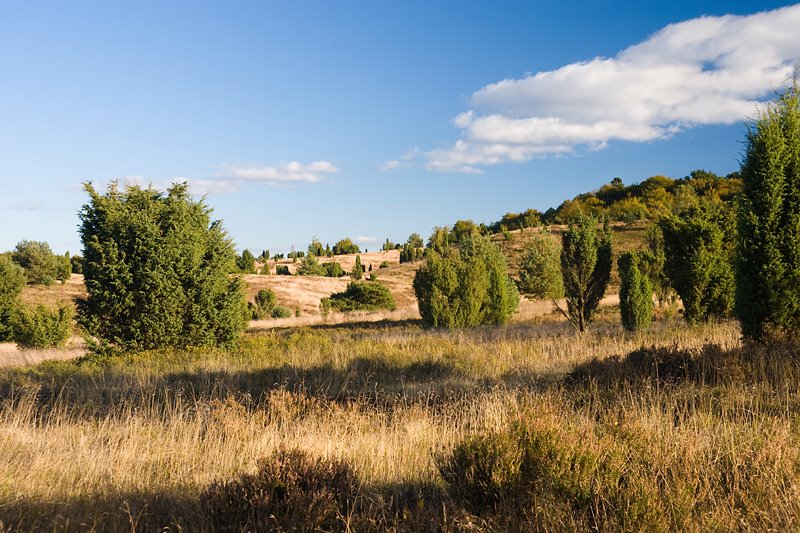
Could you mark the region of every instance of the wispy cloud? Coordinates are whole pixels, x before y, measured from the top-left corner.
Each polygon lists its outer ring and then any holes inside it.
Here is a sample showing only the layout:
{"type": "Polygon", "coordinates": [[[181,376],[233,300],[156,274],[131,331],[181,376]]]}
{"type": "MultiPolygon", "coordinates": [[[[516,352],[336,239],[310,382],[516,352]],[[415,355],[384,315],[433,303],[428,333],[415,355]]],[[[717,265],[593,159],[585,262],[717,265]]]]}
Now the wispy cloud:
{"type": "Polygon", "coordinates": [[[578,149],[598,150],[615,141],[646,142],[666,139],[684,130],[702,125],[735,123],[755,114],[759,102],[779,88],[792,76],[794,66],[800,57],[800,4],[780,9],[744,16],[703,17],[667,26],[644,41],[628,48],[611,58],[598,58],[514,79],[506,79],[483,87],[469,98],[470,108],[452,121],[461,132],[461,138],[450,147],[429,151],[423,155],[427,169],[437,171],[480,173],[478,166],[510,162],[524,162],[536,157],[574,152],[578,149]]]}
{"type": "Polygon", "coordinates": [[[24,201],[22,202],[17,202],[9,205],[8,207],[10,210],[23,211],[40,211],[46,208],[45,204],[39,202],[33,201],[24,201]]]}
{"type": "MultiPolygon", "coordinates": [[[[328,175],[336,173],[337,169],[335,165],[326,161],[317,161],[307,164],[292,161],[282,163],[276,166],[256,166],[234,165],[225,167],[222,171],[210,178],[198,178],[176,177],[169,179],[151,179],[138,175],[129,175],[94,183],[98,188],[103,189],[107,188],[109,184],[115,181],[123,185],[137,185],[143,187],[151,186],[158,190],[165,190],[173,184],[188,182],[192,194],[209,194],[237,192],[243,184],[252,183],[271,185],[284,185],[296,183],[316,183],[326,181],[328,175]]],[[[80,189],[79,185],[75,184],[74,189],[80,189]]],[[[69,185],[70,191],[74,187],[69,185]]]]}
{"type": "Polygon", "coordinates": [[[377,237],[367,236],[357,236],[355,239],[356,242],[364,243],[367,244],[374,243],[378,241],[377,237]]]}

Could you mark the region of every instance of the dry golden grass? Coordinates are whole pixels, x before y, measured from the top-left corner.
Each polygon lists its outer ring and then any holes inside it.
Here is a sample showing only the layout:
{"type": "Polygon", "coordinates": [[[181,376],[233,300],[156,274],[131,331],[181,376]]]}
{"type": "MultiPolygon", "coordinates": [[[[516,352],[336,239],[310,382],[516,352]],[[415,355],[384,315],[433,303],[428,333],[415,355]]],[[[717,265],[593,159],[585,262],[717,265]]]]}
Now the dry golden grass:
{"type": "MultiPolygon", "coordinates": [[[[705,530],[703,525],[719,528],[775,524],[792,525],[786,512],[797,508],[798,432],[794,424],[797,392],[741,386],[714,388],[702,384],[602,391],[588,385],[565,390],[561,380],[571,369],[594,358],[629,354],[644,345],[696,349],[713,342],[725,350],[740,350],[738,327],[730,323],[692,328],[673,322],[658,322],[650,332],[629,336],[616,323],[597,323],[590,335],[578,338],[564,322],[551,321],[447,332],[423,330],[413,322],[327,325],[248,335],[239,349],[230,353],[214,350],[148,353],[95,362],[52,362],[35,368],[0,370],[0,520],[14,531],[31,529],[128,531],[170,528],[194,530],[210,528],[197,497],[212,482],[253,470],[258,459],[286,446],[348,461],[360,479],[369,517],[365,529],[384,530],[388,520],[401,529],[416,530],[421,524],[396,517],[392,498],[416,487],[443,487],[435,459],[471,435],[501,432],[523,412],[536,413],[528,422],[534,430],[559,434],[565,450],[584,450],[619,466],[630,462],[629,481],[633,486],[658,487],[660,475],[674,504],[690,508],[680,517],[693,517],[692,502],[708,513],[669,529],[705,530]],[[734,475],[731,498],[752,498],[745,504],[723,499],[716,476],[734,475]],[[685,475],[696,484],[696,495],[680,493],[685,475]],[[780,509],[771,522],[766,518],[773,504],[780,509]]],[[[424,510],[423,522],[455,529],[451,507],[424,510]]],[[[482,529],[505,529],[497,517],[474,518],[482,529]]],[[[662,511],[671,501],[651,496],[662,511]]],[[[544,529],[561,529],[554,522],[544,529]]]]}

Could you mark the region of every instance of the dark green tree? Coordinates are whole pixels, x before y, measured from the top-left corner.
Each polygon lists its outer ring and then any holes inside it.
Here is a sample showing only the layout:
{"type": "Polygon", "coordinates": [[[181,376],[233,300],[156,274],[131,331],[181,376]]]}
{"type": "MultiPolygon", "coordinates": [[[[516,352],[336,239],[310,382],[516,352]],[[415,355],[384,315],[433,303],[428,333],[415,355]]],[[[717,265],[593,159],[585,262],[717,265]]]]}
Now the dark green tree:
{"type": "Polygon", "coordinates": [[[83,274],[83,260],[82,256],[78,255],[73,255],[70,257],[71,273],[76,274],[83,274]]]}
{"type": "Polygon", "coordinates": [[[734,242],[730,230],[734,225],[730,211],[710,213],[695,209],[691,209],[678,216],[662,218],[659,224],[664,235],[665,263],[665,272],[671,284],[684,304],[684,317],[689,323],[706,322],[715,318],[725,318],[731,315],[734,297],[734,277],[732,259],[734,242]]]}
{"type": "Polygon", "coordinates": [[[56,256],[57,263],[56,274],[56,279],[60,281],[63,284],[70,279],[72,271],[71,259],[69,252],[66,252],[64,256],[56,256]]]}
{"type": "Polygon", "coordinates": [[[360,280],[362,277],[364,272],[364,268],[361,262],[360,254],[356,256],[354,267],[352,271],[352,277],[356,280],[360,280]]]}
{"type": "Polygon", "coordinates": [[[297,270],[297,274],[303,276],[324,276],[326,271],[324,267],[319,262],[316,256],[310,253],[309,252],[303,259],[297,270]]]}
{"type": "Polygon", "coordinates": [[[255,256],[247,249],[245,249],[240,256],[236,257],[236,264],[238,272],[246,274],[251,274],[255,273],[255,256]]]}
{"type": "Polygon", "coordinates": [[[231,242],[219,221],[210,221],[211,209],[201,201],[193,201],[186,184],[174,184],[166,193],[131,185],[120,191],[117,184],[112,184],[105,194],[98,193],[88,182],[84,187],[90,198],[80,212],[80,234],[83,246],[85,282],[88,296],[79,302],[79,320],[89,333],[112,345],[125,349],[219,345],[229,345],[236,341],[246,325],[246,303],[240,278],[227,275],[233,270],[236,256],[231,242]]]}
{"type": "Polygon", "coordinates": [[[578,215],[576,224],[570,224],[569,229],[562,234],[561,267],[565,295],[567,302],[567,310],[559,309],[575,328],[581,333],[585,331],[606,290],[610,277],[612,263],[611,230],[607,227],[598,233],[596,219],[590,216],[578,215]]]}
{"type": "Polygon", "coordinates": [[[620,308],[622,324],[627,331],[638,331],[648,329],[653,319],[653,293],[651,284],[646,272],[648,261],[642,252],[630,251],[622,254],[618,260],[620,280],[620,308]]]}
{"type": "Polygon", "coordinates": [[[4,342],[13,340],[13,320],[17,311],[20,306],[19,296],[26,282],[24,269],[12,261],[5,255],[0,255],[0,342],[4,342]]]}
{"type": "Polygon", "coordinates": [[[329,261],[331,262],[324,263],[323,266],[325,270],[325,276],[330,277],[341,277],[345,275],[345,273],[340,263],[335,261],[329,261]]]}
{"type": "Polygon", "coordinates": [[[447,328],[468,327],[483,324],[504,324],[518,308],[519,295],[515,285],[509,276],[505,258],[500,250],[484,236],[464,240],[457,248],[448,248],[440,252],[433,249],[429,251],[427,264],[422,266],[416,273],[413,284],[423,322],[426,326],[447,328]]]}
{"type": "Polygon", "coordinates": [[[13,261],[22,267],[25,271],[27,282],[31,284],[51,285],[58,274],[58,268],[59,262],[57,257],[53,253],[48,243],[44,242],[22,240],[16,247],[11,256],[13,261]]]}
{"type": "Polygon", "coordinates": [[[800,329],[800,93],[796,80],[794,85],[773,101],[750,127],[747,135],[745,155],[741,169],[743,188],[739,201],[735,312],[741,324],[743,336],[749,339],[761,339],[770,334],[780,334],[796,337],[800,329]]]}
{"type": "Polygon", "coordinates": [[[546,233],[538,233],[532,238],[527,245],[519,270],[519,287],[521,293],[534,299],[551,301],[556,305],[556,301],[564,296],[563,281],[560,264],[560,253],[555,242],[546,233]]]}
{"type": "Polygon", "coordinates": [[[361,310],[367,311],[378,310],[388,310],[392,311],[396,309],[396,305],[394,297],[390,290],[385,286],[379,283],[354,282],[350,282],[345,291],[332,294],[329,298],[321,300],[321,311],[333,309],[340,312],[356,311],[361,310]]]}

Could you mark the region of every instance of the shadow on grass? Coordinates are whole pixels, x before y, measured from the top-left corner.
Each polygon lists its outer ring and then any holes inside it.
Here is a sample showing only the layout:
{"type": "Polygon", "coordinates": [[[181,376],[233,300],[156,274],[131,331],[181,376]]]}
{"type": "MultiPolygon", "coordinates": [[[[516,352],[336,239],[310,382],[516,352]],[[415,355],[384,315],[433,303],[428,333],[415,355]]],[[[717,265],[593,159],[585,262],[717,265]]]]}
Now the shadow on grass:
{"type": "Polygon", "coordinates": [[[602,359],[593,359],[575,367],[563,380],[568,388],[579,388],[591,383],[601,387],[615,387],[623,385],[652,384],[664,385],[686,383],[705,385],[759,384],[777,388],[797,388],[800,383],[800,341],[774,341],[769,343],[749,344],[742,347],[726,350],[715,344],[708,344],[699,349],[684,349],[676,347],[658,347],[640,348],[622,357],[614,356],[602,359]]]}

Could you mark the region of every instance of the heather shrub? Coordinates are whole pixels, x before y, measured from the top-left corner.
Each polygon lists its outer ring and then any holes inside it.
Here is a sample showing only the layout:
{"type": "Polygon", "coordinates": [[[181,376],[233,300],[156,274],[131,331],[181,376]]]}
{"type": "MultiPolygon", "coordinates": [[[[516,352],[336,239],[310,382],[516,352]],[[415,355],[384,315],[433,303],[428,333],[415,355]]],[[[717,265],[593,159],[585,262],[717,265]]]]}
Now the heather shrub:
{"type": "Polygon", "coordinates": [[[242,474],[235,480],[214,483],[204,491],[200,498],[201,509],[210,521],[213,530],[222,532],[257,531],[342,531],[346,530],[345,517],[349,516],[353,508],[359,484],[355,475],[347,464],[341,461],[317,458],[297,450],[289,451],[281,450],[260,461],[255,474],[242,474]]]}
{"type": "Polygon", "coordinates": [[[41,349],[58,347],[64,344],[70,336],[72,316],[72,307],[61,307],[55,311],[40,305],[32,308],[21,308],[17,310],[12,326],[14,342],[21,348],[32,348],[41,349]]]}

